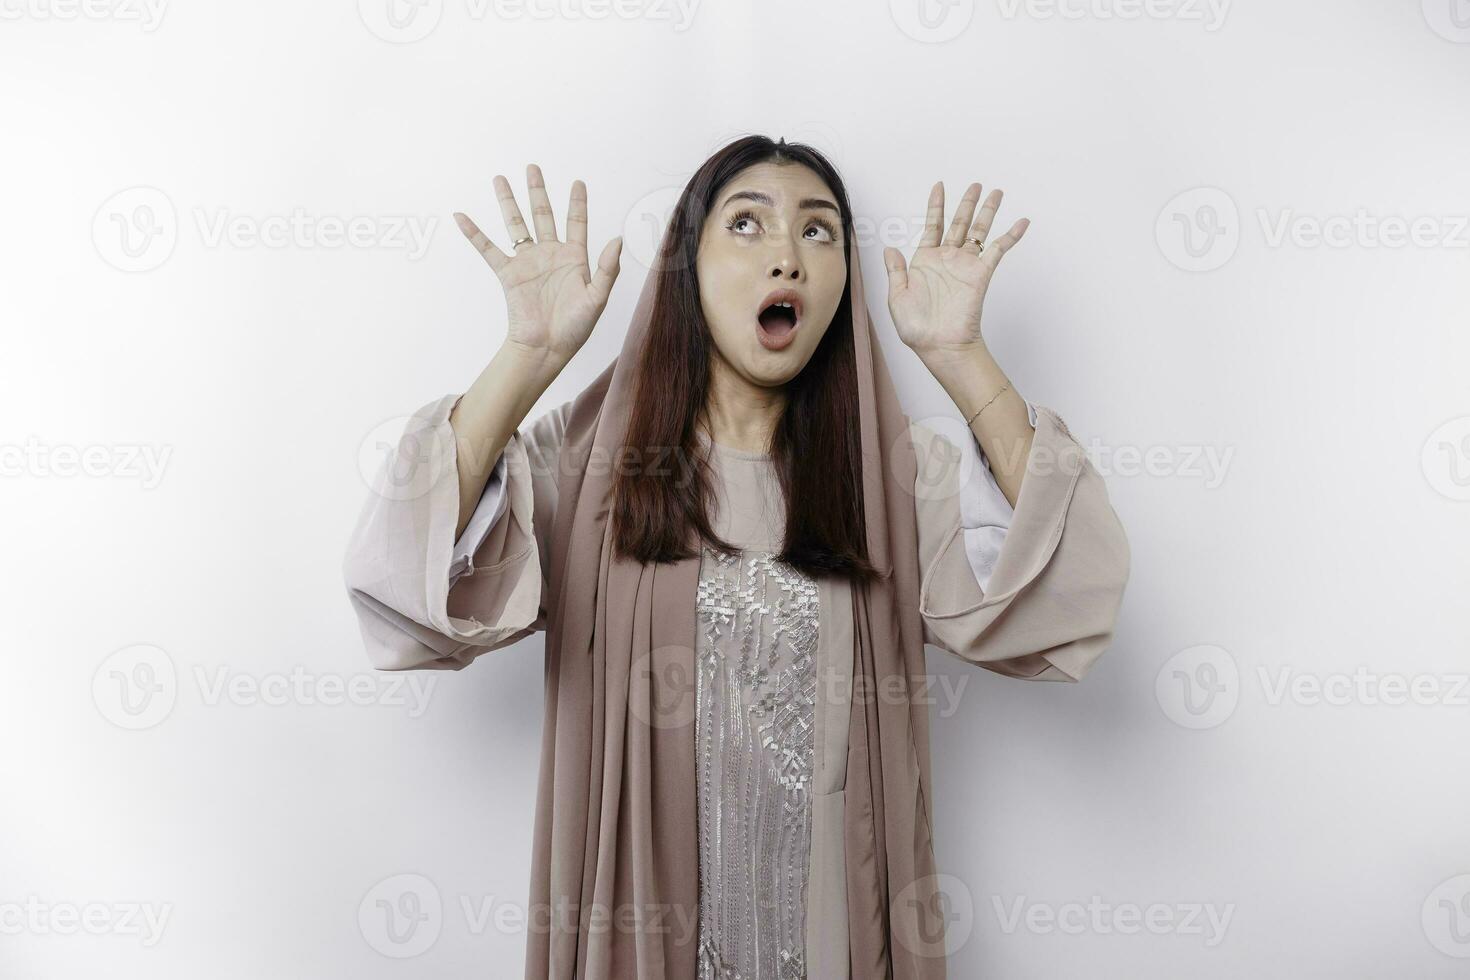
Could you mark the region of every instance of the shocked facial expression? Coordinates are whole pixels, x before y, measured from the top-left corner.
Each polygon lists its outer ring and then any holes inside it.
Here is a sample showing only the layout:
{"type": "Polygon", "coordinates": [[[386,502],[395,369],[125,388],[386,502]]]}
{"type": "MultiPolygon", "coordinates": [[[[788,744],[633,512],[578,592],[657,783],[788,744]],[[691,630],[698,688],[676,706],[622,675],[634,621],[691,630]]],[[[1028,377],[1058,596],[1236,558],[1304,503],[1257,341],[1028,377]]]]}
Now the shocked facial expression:
{"type": "Polygon", "coordinates": [[[763,163],[745,169],[721,189],[702,229],[697,260],[697,272],[703,313],[711,331],[718,356],[744,379],[762,386],[782,385],[797,375],[807,363],[830,325],[846,289],[846,245],[836,196],[816,173],[804,165],[763,163]]]}

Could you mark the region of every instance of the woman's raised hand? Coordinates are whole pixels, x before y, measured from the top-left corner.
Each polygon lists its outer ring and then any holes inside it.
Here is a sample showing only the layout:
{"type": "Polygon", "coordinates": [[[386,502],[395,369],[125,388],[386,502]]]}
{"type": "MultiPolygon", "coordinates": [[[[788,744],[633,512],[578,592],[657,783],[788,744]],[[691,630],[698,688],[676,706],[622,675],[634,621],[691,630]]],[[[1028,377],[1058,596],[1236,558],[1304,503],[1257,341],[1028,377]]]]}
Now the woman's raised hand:
{"type": "Polygon", "coordinates": [[[941,242],[940,231],[944,210],[944,189],[941,181],[930,192],[924,233],[907,267],[900,250],[890,247],[883,251],[889,279],[889,309],[901,339],[920,356],[957,352],[981,343],[981,310],[993,273],[1004,254],[1022,238],[1030,222],[1023,218],[993,242],[985,242],[1003,195],[1000,190],[993,190],[975,215],[982,185],[973,182],[963,197],[947,232],[941,242]],[[985,243],[982,247],[967,237],[985,243]]]}
{"type": "Polygon", "coordinates": [[[567,215],[567,241],[558,240],[553,211],[539,166],[530,163],[527,168],[527,181],[535,232],[528,231],[507,178],[496,174],[494,185],[510,242],[526,239],[507,256],[464,214],[455,212],[456,223],[499,278],[506,297],[508,320],[506,343],[565,365],[586,341],[607,302],[619,269],[622,236],[613,239],[603,248],[595,272],[589,269],[587,246],[587,194],[582,180],[573,181],[567,215]]]}

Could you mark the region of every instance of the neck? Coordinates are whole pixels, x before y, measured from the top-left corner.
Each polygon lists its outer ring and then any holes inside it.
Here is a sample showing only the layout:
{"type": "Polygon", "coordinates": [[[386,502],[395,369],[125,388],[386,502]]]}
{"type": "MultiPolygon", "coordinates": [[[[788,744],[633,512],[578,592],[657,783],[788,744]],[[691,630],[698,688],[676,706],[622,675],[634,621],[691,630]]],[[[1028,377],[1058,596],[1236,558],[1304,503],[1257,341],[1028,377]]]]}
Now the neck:
{"type": "Polygon", "coordinates": [[[705,426],[713,442],[739,450],[756,453],[768,453],[777,422],[785,408],[788,397],[784,386],[761,386],[742,376],[716,353],[711,360],[710,382],[705,408],[705,426]]]}

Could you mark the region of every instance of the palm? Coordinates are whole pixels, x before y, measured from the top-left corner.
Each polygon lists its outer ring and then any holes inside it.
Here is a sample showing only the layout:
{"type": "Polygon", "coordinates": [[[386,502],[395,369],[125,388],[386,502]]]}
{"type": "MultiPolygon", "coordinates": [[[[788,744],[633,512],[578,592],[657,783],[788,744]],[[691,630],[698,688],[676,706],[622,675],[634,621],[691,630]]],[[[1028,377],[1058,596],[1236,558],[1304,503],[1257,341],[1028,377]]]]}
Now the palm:
{"type": "Polygon", "coordinates": [[[948,232],[941,241],[940,230],[944,207],[942,182],[931,191],[925,230],[911,261],[905,264],[902,253],[893,248],[885,249],[885,262],[889,275],[889,310],[901,340],[918,353],[979,343],[982,339],[981,324],[984,299],[1001,257],[1021,238],[1030,222],[1023,218],[1005,234],[981,248],[966,237],[984,241],[1002,199],[1002,191],[992,191],[978,215],[974,214],[981,186],[973,183],[961,201],[948,232]]]}
{"type": "MultiPolygon", "coordinates": [[[[585,184],[574,181],[567,216],[567,240],[558,240],[554,218],[539,167],[528,165],[527,176],[536,235],[512,250],[512,256],[501,252],[465,214],[455,214],[459,226],[499,278],[507,304],[507,342],[548,354],[565,363],[584,344],[606,305],[617,272],[621,238],[615,238],[604,247],[596,270],[590,270],[586,242],[587,216],[585,184]]],[[[531,237],[506,178],[497,175],[494,181],[505,225],[513,243],[531,237]]]]}
{"type": "Polygon", "coordinates": [[[520,248],[498,272],[507,305],[507,339],[528,347],[546,349],[570,357],[588,338],[602,308],[584,275],[587,264],[585,249],[575,244],[553,241],[528,243],[520,248]]]}
{"type": "Polygon", "coordinates": [[[995,264],[949,245],[919,247],[908,265],[906,286],[890,291],[890,311],[901,339],[910,346],[949,346],[978,341],[980,337],[981,308],[995,264]]]}

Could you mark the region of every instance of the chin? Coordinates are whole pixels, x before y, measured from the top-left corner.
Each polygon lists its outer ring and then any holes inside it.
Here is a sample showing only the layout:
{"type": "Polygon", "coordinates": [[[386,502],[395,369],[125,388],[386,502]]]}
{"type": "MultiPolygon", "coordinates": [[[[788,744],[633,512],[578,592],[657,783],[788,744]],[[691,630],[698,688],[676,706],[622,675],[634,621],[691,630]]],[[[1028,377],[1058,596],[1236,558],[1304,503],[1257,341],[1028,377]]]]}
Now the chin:
{"type": "Polygon", "coordinates": [[[773,352],[762,349],[756,357],[754,363],[746,363],[745,368],[746,376],[755,383],[767,387],[774,387],[784,385],[799,375],[806,363],[807,357],[805,353],[789,349],[778,352],[773,352]]]}

